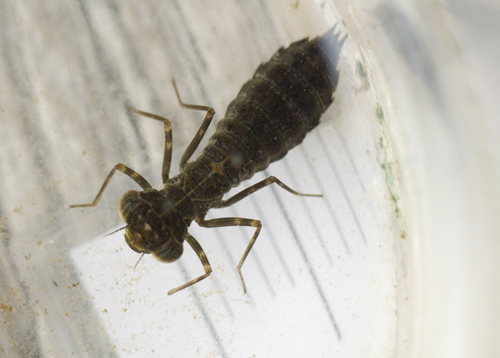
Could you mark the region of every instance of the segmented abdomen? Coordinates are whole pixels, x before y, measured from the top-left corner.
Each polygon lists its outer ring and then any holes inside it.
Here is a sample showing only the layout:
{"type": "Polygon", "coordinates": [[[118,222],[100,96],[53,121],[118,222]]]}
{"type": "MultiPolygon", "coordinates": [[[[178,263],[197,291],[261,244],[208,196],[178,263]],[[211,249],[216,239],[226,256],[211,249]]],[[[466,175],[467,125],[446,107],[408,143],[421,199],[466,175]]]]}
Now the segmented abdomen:
{"type": "Polygon", "coordinates": [[[318,125],[321,116],[333,101],[332,97],[337,85],[339,74],[336,68],[339,54],[331,51],[337,47],[329,45],[339,43],[338,34],[334,36],[333,29],[322,36],[311,40],[306,39],[293,43],[287,49],[280,48],[269,62],[260,65],[252,78],[244,84],[237,97],[230,103],[225,116],[218,124],[216,133],[210,138],[209,143],[203,152],[201,160],[213,160],[223,164],[224,171],[233,186],[238,185],[241,181],[252,177],[255,172],[266,169],[269,164],[285,156],[290,149],[301,143],[308,131],[318,125]]]}

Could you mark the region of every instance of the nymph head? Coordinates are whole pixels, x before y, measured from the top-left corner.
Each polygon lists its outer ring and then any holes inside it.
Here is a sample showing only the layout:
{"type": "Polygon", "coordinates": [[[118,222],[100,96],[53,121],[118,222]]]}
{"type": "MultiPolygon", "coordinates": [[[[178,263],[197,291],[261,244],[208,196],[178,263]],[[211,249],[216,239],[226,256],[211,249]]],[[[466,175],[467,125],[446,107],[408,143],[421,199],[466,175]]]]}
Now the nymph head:
{"type": "Polygon", "coordinates": [[[174,209],[168,206],[168,202],[159,191],[153,189],[149,189],[141,192],[135,191],[128,191],[122,197],[119,204],[119,212],[121,217],[127,224],[125,235],[125,239],[130,248],[138,253],[151,254],[158,260],[162,262],[172,262],[177,260],[183,254],[183,243],[187,233],[187,227],[182,218],[174,209]]]}

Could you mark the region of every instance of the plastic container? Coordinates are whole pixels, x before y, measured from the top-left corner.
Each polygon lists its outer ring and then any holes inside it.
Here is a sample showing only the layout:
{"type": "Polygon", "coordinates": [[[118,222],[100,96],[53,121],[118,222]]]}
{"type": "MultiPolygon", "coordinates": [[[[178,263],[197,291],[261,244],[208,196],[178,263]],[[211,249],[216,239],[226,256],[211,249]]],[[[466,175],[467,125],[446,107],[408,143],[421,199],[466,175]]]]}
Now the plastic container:
{"type": "Polygon", "coordinates": [[[117,2],[26,4],[18,2],[1,4],[0,59],[1,186],[0,311],[3,317],[0,351],[7,357],[116,356],[124,357],[207,356],[470,357],[498,357],[499,246],[499,148],[495,143],[500,127],[496,119],[498,80],[494,65],[500,54],[495,42],[498,7],[494,4],[441,4],[433,2],[352,1],[238,3],[185,1],[148,4],[117,2]],[[170,80],[176,78],[184,102],[214,106],[219,120],[241,86],[279,47],[308,36],[321,35],[335,23],[348,36],[340,60],[341,77],[334,103],[302,145],[240,188],[273,174],[298,191],[324,194],[324,199],[298,198],[276,188],[266,188],[229,209],[210,212],[211,217],[236,216],[261,219],[265,226],[243,268],[248,294],[243,294],[236,267],[253,230],[189,228],[206,251],[214,272],[210,278],[168,297],[167,291],[204,272],[195,254],[188,249],[177,264],[164,265],[147,256],[133,269],[139,256],[125,245],[122,231],[105,238],[101,236],[123,226],[116,211],[120,195],[138,186],[124,175],[115,175],[97,208],[69,210],[68,205],[92,201],[110,169],[119,161],[131,167],[160,188],[164,133],[161,124],[126,112],[124,104],[171,118],[174,132],[174,173],[181,154],[200,124],[204,114],[179,108],[170,80]]]}

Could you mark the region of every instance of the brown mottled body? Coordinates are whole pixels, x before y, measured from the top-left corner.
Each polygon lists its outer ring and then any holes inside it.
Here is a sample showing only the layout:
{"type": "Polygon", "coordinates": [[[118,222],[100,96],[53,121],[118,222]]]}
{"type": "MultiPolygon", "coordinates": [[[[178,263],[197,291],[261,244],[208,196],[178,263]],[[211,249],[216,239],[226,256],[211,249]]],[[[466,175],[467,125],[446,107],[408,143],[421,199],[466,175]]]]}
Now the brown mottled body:
{"type": "Polygon", "coordinates": [[[163,166],[164,189],[156,190],[139,174],[122,164],[117,164],[109,174],[93,203],[73,207],[96,206],[113,173],[118,170],[128,175],[142,187],[143,191],[129,191],[122,196],[120,203],[120,215],[127,224],[125,238],[131,248],[140,253],[149,253],[162,262],[173,262],[182,255],[184,239],[195,250],[204,266],[205,274],[169,292],[171,294],[210,276],[211,267],[200,245],[187,231],[193,220],[204,227],[244,226],[255,227],[255,232],[238,266],[238,270],[245,289],[241,268],[259,233],[262,225],[259,220],[239,218],[204,219],[210,209],[230,206],[256,191],[273,183],[296,195],[319,196],[298,193],[288,187],[275,177],[270,177],[225,200],[223,196],[242,181],[267,168],[269,164],[284,157],[289,150],[301,143],[308,132],[319,124],[320,118],[333,101],[332,97],[338,82],[339,73],[336,69],[339,52],[343,42],[332,28],[325,35],[311,40],[305,39],[278,50],[271,60],[259,66],[252,78],[244,84],[237,97],[230,103],[225,116],[218,124],[217,128],[203,152],[194,162],[187,163],[204,135],[215,113],[211,107],[186,104],[181,101],[174,81],[173,83],[180,105],[186,108],[207,111],[206,118],[181,159],[181,174],[169,179],[172,145],[171,122],[166,118],[129,108],[133,112],[164,122],[165,132],[165,150],[163,166]]]}

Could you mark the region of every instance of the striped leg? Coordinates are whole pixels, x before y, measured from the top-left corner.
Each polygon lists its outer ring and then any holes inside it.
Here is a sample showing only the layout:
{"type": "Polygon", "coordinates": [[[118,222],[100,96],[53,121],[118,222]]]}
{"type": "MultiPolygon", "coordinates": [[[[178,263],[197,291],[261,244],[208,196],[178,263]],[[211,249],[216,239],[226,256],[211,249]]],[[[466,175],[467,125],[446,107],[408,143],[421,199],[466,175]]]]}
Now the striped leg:
{"type": "Polygon", "coordinates": [[[242,266],[254,244],[260,232],[262,226],[261,221],[257,220],[241,218],[234,217],[232,218],[221,218],[209,220],[202,220],[198,221],[198,224],[203,227],[212,228],[219,227],[238,226],[242,226],[255,227],[256,229],[253,236],[248,245],[237,267],[238,272],[240,276],[243,286],[244,291],[246,294],[246,286],[242,274],[241,270],[242,266]]]}
{"type": "Polygon", "coordinates": [[[166,118],[150,113],[141,111],[131,107],[127,106],[127,109],[137,114],[141,115],[160,121],[164,123],[165,139],[164,157],[163,161],[162,172],[162,179],[164,185],[169,178],[169,173],[171,164],[172,154],[172,126],[170,121],[166,118]]]}
{"type": "Polygon", "coordinates": [[[129,176],[131,178],[145,190],[152,188],[150,184],[139,174],[133,170],[124,165],[119,163],[112,169],[108,175],[96,197],[92,203],[88,204],[83,204],[71,205],[70,208],[81,207],[93,207],[97,205],[104,191],[115,172],[118,170],[129,176]]]}
{"type": "Polygon", "coordinates": [[[295,191],[286,185],[274,176],[271,176],[251,186],[226,200],[222,200],[218,208],[222,208],[230,206],[236,203],[255,192],[271,184],[275,183],[287,191],[295,195],[302,196],[319,197],[323,197],[323,195],[315,194],[303,194],[295,191]]]}
{"type": "Polygon", "coordinates": [[[212,270],[207,257],[202,248],[195,238],[188,234],[186,240],[190,245],[198,256],[203,265],[205,272],[205,274],[198,277],[198,278],[194,279],[183,285],[169,291],[168,294],[171,295],[202,280],[209,276],[211,274],[212,270]]]}
{"type": "Polygon", "coordinates": [[[183,103],[178,92],[175,80],[171,79],[173,84],[177,98],[181,107],[191,109],[203,111],[208,111],[202,124],[183,155],[181,159],[180,166],[181,172],[186,168],[187,162],[190,158],[198,146],[206,132],[215,114],[215,112],[213,108],[206,106],[187,104],[183,103]]]}

